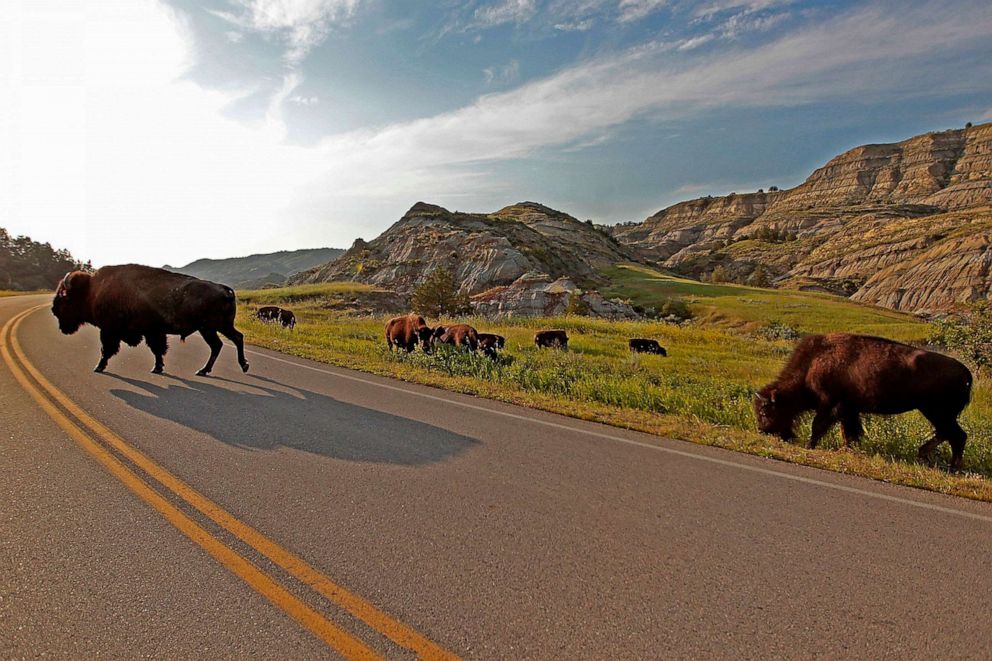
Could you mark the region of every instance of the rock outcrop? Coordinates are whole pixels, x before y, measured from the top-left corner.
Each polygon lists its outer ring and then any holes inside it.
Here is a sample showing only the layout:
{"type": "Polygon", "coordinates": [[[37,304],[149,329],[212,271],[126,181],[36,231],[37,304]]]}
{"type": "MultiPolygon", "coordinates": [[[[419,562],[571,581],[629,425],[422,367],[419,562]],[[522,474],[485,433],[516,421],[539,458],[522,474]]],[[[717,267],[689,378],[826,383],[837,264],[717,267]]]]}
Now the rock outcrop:
{"type": "Polygon", "coordinates": [[[553,278],[566,276],[587,287],[593,287],[603,279],[598,270],[631,258],[630,252],[608,234],[568,215],[531,202],[516,204],[490,214],[451,212],[439,206],[418,202],[396,223],[371,242],[359,240],[343,255],[330,263],[300,274],[293,279],[297,283],[350,280],[388,287],[407,294],[432,271],[443,267],[454,275],[463,293],[474,294],[499,286],[510,285],[527,273],[547,273],[553,278]]]}
{"type": "Polygon", "coordinates": [[[719,265],[733,279],[745,281],[761,264],[778,286],[807,287],[851,295],[856,300],[912,312],[938,312],[970,299],[990,297],[992,279],[983,263],[987,256],[984,241],[992,213],[992,123],[983,125],[922,135],[894,144],[868,145],[849,150],[815,171],[804,183],[792,189],[703,198],[673,205],[639,223],[615,227],[614,236],[642,259],[693,277],[707,276],[719,265]]]}
{"type": "Polygon", "coordinates": [[[608,300],[595,291],[584,291],[566,276],[555,279],[544,273],[526,273],[509,285],[493,288],[472,297],[471,303],[476,313],[491,318],[507,318],[517,316],[557,316],[573,311],[592,316],[613,319],[636,319],[640,317],[629,304],[616,300],[608,300]]]}

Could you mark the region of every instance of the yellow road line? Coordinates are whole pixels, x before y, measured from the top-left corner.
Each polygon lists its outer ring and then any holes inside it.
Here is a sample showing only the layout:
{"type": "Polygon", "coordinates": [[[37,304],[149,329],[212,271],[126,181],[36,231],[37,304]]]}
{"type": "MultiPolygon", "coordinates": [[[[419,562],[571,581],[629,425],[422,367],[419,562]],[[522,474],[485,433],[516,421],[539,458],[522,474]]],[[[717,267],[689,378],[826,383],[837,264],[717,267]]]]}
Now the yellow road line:
{"type": "MultiPolygon", "coordinates": [[[[381,658],[374,651],[300,600],[249,561],[225,545],[159,494],[130,469],[97,442],[58,409],[31,381],[8,351],[8,340],[13,339],[12,331],[32,309],[18,315],[6,323],[0,332],[0,353],[17,381],[46,413],[84,450],[92,456],[134,493],[162,515],[166,520],[265,598],[301,624],[328,645],[349,659],[374,659],[381,658]]],[[[14,338],[14,351],[19,354],[14,338]]]]}
{"type": "Polygon", "coordinates": [[[25,316],[39,308],[34,308],[10,320],[16,323],[10,334],[13,349],[19,360],[38,383],[56,401],[99,437],[172,492],[236,537],[256,550],[296,579],[306,584],[319,594],[378,631],[398,645],[414,652],[422,659],[456,661],[458,657],[386,613],[368,601],[337,584],[301,558],[237,518],[153,461],[84,411],[38,372],[25,356],[16,336],[16,330],[25,316]]]}

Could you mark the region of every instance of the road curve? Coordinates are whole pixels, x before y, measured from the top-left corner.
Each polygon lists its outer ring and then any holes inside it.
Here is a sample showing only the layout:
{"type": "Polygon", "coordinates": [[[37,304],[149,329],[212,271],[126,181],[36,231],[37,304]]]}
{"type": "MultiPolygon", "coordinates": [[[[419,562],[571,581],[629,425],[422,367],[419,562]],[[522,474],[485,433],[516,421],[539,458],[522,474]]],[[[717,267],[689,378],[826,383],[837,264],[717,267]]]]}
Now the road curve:
{"type": "Polygon", "coordinates": [[[335,368],[252,348],[250,374],[240,374],[230,346],[221,354],[214,377],[193,377],[208,352],[198,338],[173,343],[163,377],[149,374],[153,360],[146,348],[124,349],[102,376],[90,372],[100,353],[94,329],[62,337],[47,309],[29,313],[17,325],[18,359],[8,322],[46,297],[0,298],[0,322],[10,336],[0,374],[0,656],[328,657],[345,656],[508,658],[727,657],[986,657],[992,646],[992,560],[992,506],[634,433],[335,368]]]}

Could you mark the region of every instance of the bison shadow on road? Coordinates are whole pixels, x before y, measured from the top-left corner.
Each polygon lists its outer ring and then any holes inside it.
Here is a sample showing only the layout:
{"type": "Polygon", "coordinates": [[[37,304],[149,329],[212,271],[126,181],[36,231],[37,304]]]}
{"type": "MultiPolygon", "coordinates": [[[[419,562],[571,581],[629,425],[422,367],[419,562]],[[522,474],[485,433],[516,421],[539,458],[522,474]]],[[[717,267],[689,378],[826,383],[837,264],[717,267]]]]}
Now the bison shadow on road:
{"type": "Polygon", "coordinates": [[[110,393],[137,410],[203,433],[219,441],[239,447],[260,450],[288,448],[346,461],[411,465],[425,465],[449,459],[477,444],[477,440],[417,421],[340,401],[328,396],[285,385],[262,377],[245,377],[244,381],[230,381],[220,378],[193,380],[174,377],[170,380],[144,380],[113,375],[118,379],[144,391],[113,389],[110,393]]]}

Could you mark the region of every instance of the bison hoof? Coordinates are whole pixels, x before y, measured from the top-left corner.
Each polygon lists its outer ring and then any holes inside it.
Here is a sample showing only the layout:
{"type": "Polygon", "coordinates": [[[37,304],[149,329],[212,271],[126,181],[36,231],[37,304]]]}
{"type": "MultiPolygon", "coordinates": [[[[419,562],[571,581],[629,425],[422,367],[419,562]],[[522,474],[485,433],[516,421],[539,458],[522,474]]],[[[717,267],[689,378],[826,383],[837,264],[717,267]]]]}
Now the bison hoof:
{"type": "Polygon", "coordinates": [[[106,365],[100,364],[99,364],[92,370],[96,373],[103,373],[106,368],[106,365]]]}
{"type": "Polygon", "coordinates": [[[164,373],[164,369],[160,367],[156,367],[151,370],[152,375],[153,374],[162,374],[164,373]]]}
{"type": "Polygon", "coordinates": [[[208,376],[210,371],[202,368],[196,372],[197,377],[198,376],[208,376]]]}
{"type": "Polygon", "coordinates": [[[241,366],[243,373],[247,373],[249,370],[249,363],[246,362],[241,364],[241,366]]]}

